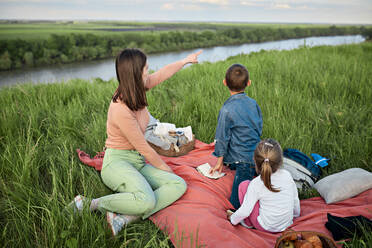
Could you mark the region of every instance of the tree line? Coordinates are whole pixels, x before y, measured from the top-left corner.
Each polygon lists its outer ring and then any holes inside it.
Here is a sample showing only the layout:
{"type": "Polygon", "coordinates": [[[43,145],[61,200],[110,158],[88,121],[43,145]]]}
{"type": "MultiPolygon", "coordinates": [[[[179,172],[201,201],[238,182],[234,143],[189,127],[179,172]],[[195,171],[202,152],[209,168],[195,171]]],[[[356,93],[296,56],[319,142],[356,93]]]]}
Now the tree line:
{"type": "Polygon", "coordinates": [[[66,63],[115,57],[123,48],[139,48],[143,50],[147,53],[153,53],[169,51],[186,50],[201,47],[210,47],[220,45],[231,45],[247,43],[251,43],[296,38],[302,38],[312,36],[326,36],[341,35],[364,34],[370,33],[372,28],[359,27],[353,26],[337,26],[333,25],[328,27],[282,28],[231,28],[212,31],[208,30],[199,32],[185,31],[141,32],[127,32],[120,34],[107,35],[97,34],[78,34],[74,33],[61,35],[53,34],[48,38],[35,40],[29,39],[0,40],[0,70],[6,70],[45,65],[66,63]]]}

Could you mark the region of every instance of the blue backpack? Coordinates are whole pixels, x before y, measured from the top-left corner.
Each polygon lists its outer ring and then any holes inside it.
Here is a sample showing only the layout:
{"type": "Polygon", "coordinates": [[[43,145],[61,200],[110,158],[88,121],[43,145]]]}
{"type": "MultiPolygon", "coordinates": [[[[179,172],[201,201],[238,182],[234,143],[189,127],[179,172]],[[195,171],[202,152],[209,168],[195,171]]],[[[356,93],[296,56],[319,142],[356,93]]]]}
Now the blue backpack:
{"type": "Polygon", "coordinates": [[[299,163],[309,170],[311,172],[311,176],[318,180],[321,174],[321,171],[318,165],[310,158],[307,155],[300,151],[296,149],[288,148],[283,151],[284,158],[285,157],[295,161],[299,163]]]}

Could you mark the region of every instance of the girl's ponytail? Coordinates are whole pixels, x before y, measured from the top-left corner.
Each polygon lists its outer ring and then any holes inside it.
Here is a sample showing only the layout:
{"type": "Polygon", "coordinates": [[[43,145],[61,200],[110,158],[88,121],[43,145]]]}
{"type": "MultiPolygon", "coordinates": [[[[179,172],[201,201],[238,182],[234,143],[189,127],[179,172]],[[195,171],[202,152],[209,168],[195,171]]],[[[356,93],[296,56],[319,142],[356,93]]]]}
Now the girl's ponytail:
{"type": "Polygon", "coordinates": [[[280,190],[273,187],[273,186],[271,183],[272,168],[270,164],[269,159],[266,158],[262,164],[261,168],[261,172],[260,174],[264,184],[270,191],[275,192],[279,192],[280,190]]]}
{"type": "Polygon", "coordinates": [[[271,183],[271,175],[276,172],[278,168],[282,165],[283,159],[282,150],[278,142],[272,139],[263,140],[258,144],[254,153],[254,160],[256,164],[256,169],[258,174],[260,174],[261,179],[266,187],[273,192],[279,192],[280,190],[275,188],[271,183]]]}

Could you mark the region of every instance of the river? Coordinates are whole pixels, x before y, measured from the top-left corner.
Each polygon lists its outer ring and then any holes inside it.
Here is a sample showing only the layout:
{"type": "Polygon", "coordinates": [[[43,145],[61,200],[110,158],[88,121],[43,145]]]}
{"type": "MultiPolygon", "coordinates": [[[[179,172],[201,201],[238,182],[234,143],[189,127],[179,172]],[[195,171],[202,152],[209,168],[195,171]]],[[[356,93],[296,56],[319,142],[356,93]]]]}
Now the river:
{"type": "MultiPolygon", "coordinates": [[[[19,84],[30,82],[35,83],[51,83],[65,81],[75,78],[88,79],[99,77],[104,80],[108,80],[116,76],[114,65],[114,58],[110,59],[59,65],[48,66],[7,71],[0,72],[0,86],[19,84]]],[[[200,62],[208,61],[213,62],[224,60],[228,57],[244,53],[245,54],[262,50],[291,50],[305,45],[309,47],[324,45],[332,45],[330,46],[345,44],[360,43],[366,40],[360,35],[353,35],[349,36],[338,36],[314,37],[257,43],[229,46],[220,46],[209,48],[203,48],[203,52],[199,57],[200,62]]],[[[169,63],[182,59],[190,53],[200,49],[195,49],[190,51],[172,52],[157,54],[152,54],[148,55],[148,63],[151,70],[156,70],[169,63]]]]}

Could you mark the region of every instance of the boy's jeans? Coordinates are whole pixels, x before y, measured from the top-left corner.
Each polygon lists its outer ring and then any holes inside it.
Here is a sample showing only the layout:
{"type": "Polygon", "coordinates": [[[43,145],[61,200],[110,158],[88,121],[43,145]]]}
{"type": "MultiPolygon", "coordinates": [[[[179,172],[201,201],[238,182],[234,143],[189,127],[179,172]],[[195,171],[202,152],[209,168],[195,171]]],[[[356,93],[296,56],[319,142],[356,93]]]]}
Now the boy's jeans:
{"type": "Polygon", "coordinates": [[[230,200],[231,204],[233,205],[235,209],[238,209],[240,206],[239,198],[238,194],[239,184],[244,181],[247,180],[252,180],[255,175],[256,171],[255,170],[255,164],[253,163],[234,163],[236,164],[231,164],[229,168],[233,169],[235,165],[236,169],[236,173],[234,178],[230,200]]]}

